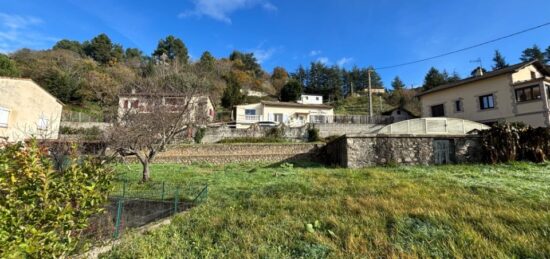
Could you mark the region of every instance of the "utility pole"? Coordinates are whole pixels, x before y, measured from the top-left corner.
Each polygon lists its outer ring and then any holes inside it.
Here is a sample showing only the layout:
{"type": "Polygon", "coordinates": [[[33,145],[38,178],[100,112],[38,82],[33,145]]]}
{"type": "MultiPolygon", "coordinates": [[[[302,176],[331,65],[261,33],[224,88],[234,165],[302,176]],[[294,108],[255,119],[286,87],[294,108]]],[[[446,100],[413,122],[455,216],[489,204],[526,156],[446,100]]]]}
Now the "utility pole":
{"type": "Polygon", "coordinates": [[[370,68],[367,70],[368,74],[368,88],[369,94],[368,92],[369,100],[369,114],[372,119],[373,114],[372,95],[371,77],[371,70],[370,68]]]}

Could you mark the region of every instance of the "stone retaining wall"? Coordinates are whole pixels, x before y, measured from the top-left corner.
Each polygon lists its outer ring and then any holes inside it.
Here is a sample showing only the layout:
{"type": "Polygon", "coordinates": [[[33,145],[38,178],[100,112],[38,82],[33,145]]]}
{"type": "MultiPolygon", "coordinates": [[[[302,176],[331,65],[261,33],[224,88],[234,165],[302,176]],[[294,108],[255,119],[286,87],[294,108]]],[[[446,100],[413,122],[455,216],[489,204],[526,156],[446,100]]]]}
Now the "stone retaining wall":
{"type": "Polygon", "coordinates": [[[391,164],[420,165],[425,165],[434,164],[434,149],[433,144],[434,140],[450,140],[451,144],[451,160],[456,163],[467,163],[480,162],[481,153],[479,137],[475,136],[423,136],[401,135],[371,135],[367,136],[343,136],[330,143],[325,147],[326,151],[326,161],[331,164],[352,168],[358,168],[370,166],[391,164]]]}
{"type": "Polygon", "coordinates": [[[156,163],[175,163],[190,164],[196,162],[204,162],[216,164],[221,164],[239,162],[270,162],[275,163],[291,161],[305,160],[309,160],[313,161],[317,160],[319,151],[324,144],[313,144],[309,143],[299,144],[273,144],[232,144],[188,145],[183,145],[172,147],[167,151],[158,154],[154,161],[156,163]]]}

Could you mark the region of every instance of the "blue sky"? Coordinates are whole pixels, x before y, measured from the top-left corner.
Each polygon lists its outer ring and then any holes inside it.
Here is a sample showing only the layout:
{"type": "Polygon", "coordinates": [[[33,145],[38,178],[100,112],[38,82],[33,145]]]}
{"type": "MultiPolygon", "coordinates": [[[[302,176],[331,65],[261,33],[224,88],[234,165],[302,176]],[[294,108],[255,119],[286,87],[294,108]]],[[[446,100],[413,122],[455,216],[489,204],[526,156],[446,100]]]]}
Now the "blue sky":
{"type": "MultiPolygon", "coordinates": [[[[0,0],[0,52],[10,52],[19,48],[43,49],[51,47],[57,40],[65,38],[83,41],[105,31],[116,42],[128,47],[137,47],[150,55],[159,39],[171,34],[183,39],[192,57],[196,59],[207,49],[217,57],[226,57],[233,49],[254,52],[268,72],[275,66],[283,66],[292,73],[300,64],[307,65],[312,61],[321,61],[330,65],[337,64],[349,68],[355,65],[362,67],[372,65],[376,67],[396,64],[432,56],[478,43],[550,21],[550,0],[474,0],[452,1],[420,0],[411,1],[367,0],[175,0],[152,1],[139,0],[0,0]]],[[[492,44],[442,58],[399,68],[379,71],[387,87],[393,77],[399,75],[407,85],[420,85],[428,69],[433,66],[466,76],[477,65],[469,61],[480,58],[485,68],[490,68],[493,51],[498,48],[510,63],[516,63],[523,49],[537,43],[542,49],[550,46],[550,26],[492,44]]]]}

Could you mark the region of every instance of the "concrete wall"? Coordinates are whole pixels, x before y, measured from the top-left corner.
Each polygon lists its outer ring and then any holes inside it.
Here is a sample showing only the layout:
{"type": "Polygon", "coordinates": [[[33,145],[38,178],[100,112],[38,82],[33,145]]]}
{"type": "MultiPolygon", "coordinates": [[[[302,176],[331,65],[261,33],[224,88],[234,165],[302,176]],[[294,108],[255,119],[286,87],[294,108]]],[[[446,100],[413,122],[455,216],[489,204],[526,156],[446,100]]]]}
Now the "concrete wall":
{"type": "MultiPolygon", "coordinates": [[[[384,125],[372,124],[316,124],[312,126],[318,129],[320,137],[325,138],[330,136],[334,136],[363,134],[370,134],[375,133],[381,129],[384,125]]],[[[209,143],[216,143],[223,139],[232,138],[252,137],[257,138],[266,136],[270,129],[254,128],[243,129],[237,128],[237,129],[225,127],[218,127],[216,128],[207,128],[205,135],[202,140],[202,143],[208,144],[209,143]]],[[[287,127],[284,128],[284,137],[290,140],[301,141],[305,141],[308,139],[307,132],[307,126],[293,128],[287,127]]]]}
{"type": "Polygon", "coordinates": [[[163,163],[167,162],[187,164],[198,162],[206,162],[215,164],[219,164],[241,162],[261,162],[276,163],[303,160],[315,161],[317,158],[319,151],[323,145],[317,144],[303,143],[305,144],[227,144],[197,145],[183,145],[171,147],[168,151],[160,153],[155,159],[154,163],[163,163]]]}
{"type": "Polygon", "coordinates": [[[433,141],[439,139],[446,139],[451,140],[452,145],[451,158],[455,163],[468,163],[479,162],[481,158],[480,142],[478,136],[422,136],[400,135],[369,135],[371,136],[351,137],[342,137],[326,145],[327,158],[325,160],[332,164],[352,168],[358,168],[371,166],[391,164],[391,163],[409,165],[425,165],[434,164],[433,141]]]}
{"type": "Polygon", "coordinates": [[[82,128],[86,128],[84,129],[96,127],[100,129],[101,130],[105,130],[112,126],[112,124],[111,123],[97,122],[77,122],[61,121],[60,126],[63,127],[67,127],[75,129],[82,128]]]}
{"type": "Polygon", "coordinates": [[[40,139],[57,139],[58,135],[62,109],[62,104],[54,97],[30,79],[0,78],[0,107],[9,111],[7,127],[0,127],[0,138],[6,138],[10,142],[22,141],[33,136],[40,139]],[[39,119],[43,122],[47,122],[45,128],[39,128],[39,119]]]}

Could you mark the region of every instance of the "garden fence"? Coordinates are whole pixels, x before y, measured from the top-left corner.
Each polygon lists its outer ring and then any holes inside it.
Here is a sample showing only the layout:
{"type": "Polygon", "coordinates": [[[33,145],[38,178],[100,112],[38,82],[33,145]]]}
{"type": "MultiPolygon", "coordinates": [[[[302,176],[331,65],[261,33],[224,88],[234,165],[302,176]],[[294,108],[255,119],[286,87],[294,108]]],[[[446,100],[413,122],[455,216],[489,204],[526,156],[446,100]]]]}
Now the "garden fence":
{"type": "Polygon", "coordinates": [[[150,183],[143,183],[124,181],[110,195],[108,203],[105,207],[103,213],[92,218],[88,228],[83,232],[84,240],[103,241],[111,239],[116,239],[123,235],[129,229],[141,227],[148,224],[171,216],[189,209],[200,204],[206,200],[208,196],[208,185],[187,185],[164,182],[150,183]]]}

